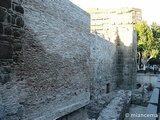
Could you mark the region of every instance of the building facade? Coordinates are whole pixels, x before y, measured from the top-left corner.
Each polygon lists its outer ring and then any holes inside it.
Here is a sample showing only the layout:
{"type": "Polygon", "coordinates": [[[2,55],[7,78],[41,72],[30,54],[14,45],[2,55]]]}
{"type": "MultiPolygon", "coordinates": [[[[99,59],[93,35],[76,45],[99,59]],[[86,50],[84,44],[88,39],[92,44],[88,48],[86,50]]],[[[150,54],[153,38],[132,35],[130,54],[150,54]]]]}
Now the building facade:
{"type": "Polygon", "coordinates": [[[90,8],[86,10],[90,15],[91,17],[91,32],[93,33],[95,32],[101,36],[104,37],[104,36],[110,28],[117,26],[115,27],[133,27],[133,25],[142,20],[142,13],[141,9],[135,8],[131,8],[125,7],[123,8],[118,8],[106,9],[90,8]]]}

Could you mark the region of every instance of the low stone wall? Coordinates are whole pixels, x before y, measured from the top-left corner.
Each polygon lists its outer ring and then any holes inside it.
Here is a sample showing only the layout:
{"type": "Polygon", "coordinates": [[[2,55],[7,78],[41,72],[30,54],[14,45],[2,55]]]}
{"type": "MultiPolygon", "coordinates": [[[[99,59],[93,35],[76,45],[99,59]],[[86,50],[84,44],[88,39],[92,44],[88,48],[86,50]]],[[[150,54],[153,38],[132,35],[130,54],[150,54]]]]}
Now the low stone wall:
{"type": "Polygon", "coordinates": [[[140,93],[138,90],[134,90],[133,92],[132,90],[132,94],[131,103],[137,105],[145,106],[145,108],[148,104],[148,102],[151,96],[151,93],[143,93],[142,95],[142,90],[140,93]]]}
{"type": "Polygon", "coordinates": [[[101,113],[100,114],[100,115],[97,120],[114,120],[112,119],[117,120],[123,120],[125,116],[123,115],[129,111],[129,108],[131,100],[131,91],[127,90],[126,91],[122,90],[120,90],[119,92],[118,90],[117,96],[118,97],[116,97],[107,105],[105,109],[103,109],[101,113]]]}
{"type": "Polygon", "coordinates": [[[146,106],[144,107],[148,106],[148,102],[152,94],[152,91],[154,87],[155,87],[157,83],[158,75],[150,74],[137,74],[137,78],[135,82],[134,83],[134,87],[133,87],[134,89],[132,91],[132,102],[131,100],[132,104],[134,104],[144,106],[146,106]],[[136,86],[138,83],[141,87],[137,89],[136,90],[136,86]]]}
{"type": "Polygon", "coordinates": [[[139,74],[141,73],[137,74],[136,83],[134,84],[140,83],[141,84],[145,84],[145,83],[149,84],[149,83],[154,87],[155,87],[157,79],[158,79],[158,75],[152,74],[139,74]]]}
{"type": "Polygon", "coordinates": [[[135,83],[134,81],[134,85],[132,89],[132,96],[131,103],[134,104],[143,106],[147,106],[148,104],[148,102],[151,96],[153,88],[155,87],[157,82],[158,76],[159,75],[150,74],[146,73],[148,74],[139,74],[141,73],[137,74],[137,77],[135,83]],[[136,90],[136,85],[138,85],[138,83],[141,87],[137,89],[136,90]]]}
{"type": "Polygon", "coordinates": [[[56,119],[57,120],[87,120],[88,117],[87,112],[85,107],[83,107],[79,109],[64,116],[60,118],[56,119]]]}
{"type": "Polygon", "coordinates": [[[150,114],[154,115],[152,116],[152,120],[159,120],[160,118],[159,114],[160,110],[159,107],[160,109],[160,75],[159,73],[158,78],[156,84],[153,90],[152,95],[149,101],[147,102],[149,103],[147,107],[147,114],[148,114],[152,115],[150,114]]]}

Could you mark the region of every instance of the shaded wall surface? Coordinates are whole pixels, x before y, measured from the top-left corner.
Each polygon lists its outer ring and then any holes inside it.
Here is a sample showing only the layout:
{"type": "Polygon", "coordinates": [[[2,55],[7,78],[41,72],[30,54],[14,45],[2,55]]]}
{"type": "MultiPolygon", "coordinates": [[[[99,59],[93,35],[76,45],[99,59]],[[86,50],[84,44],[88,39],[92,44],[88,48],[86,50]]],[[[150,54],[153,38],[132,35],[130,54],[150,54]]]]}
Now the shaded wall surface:
{"type": "Polygon", "coordinates": [[[114,90],[117,88],[117,77],[116,58],[117,54],[116,52],[116,48],[115,44],[112,43],[97,36],[93,35],[91,37],[90,56],[90,63],[91,81],[90,91],[91,93],[91,101],[88,107],[89,115],[90,118],[97,118],[99,113],[104,107],[104,106],[112,100],[114,96],[112,92],[114,90]]]}
{"type": "MultiPolygon", "coordinates": [[[[121,36],[118,41],[116,38],[111,41],[105,40],[95,35],[89,33],[90,29],[89,15],[85,12],[67,0],[44,0],[40,1],[34,0],[5,0],[0,0],[0,12],[5,13],[2,20],[0,16],[0,27],[1,45],[0,58],[1,62],[0,67],[1,70],[0,75],[0,90],[1,94],[0,99],[0,119],[4,118],[10,120],[27,119],[44,120],[63,119],[68,120],[72,119],[81,120],[87,118],[87,110],[91,118],[96,118],[95,114],[97,115],[103,108],[107,104],[112,100],[114,96],[112,92],[114,90],[124,82],[117,82],[120,81],[127,81],[127,76],[125,79],[123,58],[121,53],[125,54],[128,53],[128,47],[124,45],[121,36]],[[12,31],[8,34],[7,30],[12,31]],[[8,20],[13,20],[13,23],[8,20]]],[[[128,60],[135,57],[134,52],[130,52],[129,56],[127,56],[128,60]]],[[[133,75],[132,69],[127,71],[127,74],[133,75]]],[[[132,42],[133,38],[128,36],[128,39],[132,42]]],[[[134,63],[132,62],[130,66],[126,67],[130,69],[134,63]]],[[[118,32],[113,36],[118,36],[118,32]]],[[[130,49],[133,49],[132,44],[130,49]]],[[[131,32],[128,33],[132,36],[131,32]]]]}
{"type": "Polygon", "coordinates": [[[129,89],[131,90],[133,86],[134,82],[136,79],[136,73],[137,75],[136,67],[136,63],[137,43],[137,37],[136,32],[132,29],[134,28],[126,27],[119,27],[118,29],[118,33],[120,41],[120,44],[118,46],[118,50],[117,48],[118,55],[117,59],[119,59],[118,63],[119,67],[120,67],[119,72],[121,75],[119,75],[118,82],[118,86],[121,88],[125,89],[129,89]]]}
{"type": "Polygon", "coordinates": [[[112,26],[112,29],[110,28],[111,33],[109,34],[110,39],[108,40],[103,39],[100,37],[92,35],[90,38],[91,38],[90,51],[90,61],[91,83],[90,89],[91,95],[91,101],[88,107],[89,113],[88,111],[89,118],[97,118],[102,109],[104,109],[106,106],[116,95],[117,94],[115,90],[116,88],[121,89],[132,89],[133,84],[136,78],[136,35],[133,29],[134,28],[117,28],[116,26],[112,26]]]}
{"type": "MultiPolygon", "coordinates": [[[[22,18],[24,13],[23,7],[22,9],[21,5],[21,1],[15,0],[0,0],[0,84],[0,119],[4,119],[7,115],[11,116],[16,114],[16,117],[21,118],[22,118],[23,114],[23,106],[18,103],[20,102],[16,102],[19,100],[18,94],[19,96],[19,90],[16,81],[13,80],[14,76],[14,67],[12,66],[16,66],[19,64],[17,64],[19,57],[21,54],[22,44],[22,40],[21,38],[24,33],[24,28],[23,30],[24,22],[22,18]]],[[[13,119],[15,119],[14,116],[13,119]]]]}
{"type": "Polygon", "coordinates": [[[89,41],[88,36],[89,32],[89,15],[79,9],[76,9],[76,7],[68,1],[62,0],[61,1],[53,0],[39,1],[25,0],[22,5],[24,8],[25,16],[24,14],[25,28],[26,33],[23,39],[24,42],[23,47],[23,56],[24,64],[20,67],[26,72],[23,72],[26,80],[29,85],[30,90],[29,97],[26,98],[26,100],[29,104],[26,108],[26,118],[34,118],[49,119],[58,118],[76,110],[88,104],[90,95],[89,88],[89,83],[90,79],[89,72],[89,41]],[[36,112],[33,115],[33,111],[38,111],[36,112]]]}
{"type": "MultiPolygon", "coordinates": [[[[89,63],[89,38],[88,40],[89,32],[89,15],[76,7],[76,6],[65,0],[58,1],[56,0],[52,1],[47,0],[43,1],[31,0],[24,0],[20,6],[22,6],[24,11],[22,18],[24,20],[25,26],[24,25],[25,34],[20,38],[22,45],[21,53],[15,62],[13,73],[12,71],[11,81],[1,86],[2,90],[2,99],[3,111],[7,116],[11,115],[13,117],[9,117],[6,119],[18,119],[19,117],[23,117],[23,119],[43,119],[52,120],[61,117],[78,109],[84,106],[89,103],[90,95],[89,88],[90,84],[89,63]]],[[[0,56],[5,57],[2,53],[9,53],[8,57],[3,59],[13,59],[12,53],[13,49],[11,43],[5,43],[9,46],[4,46],[4,51],[3,49],[0,56]]],[[[10,1],[10,4],[3,1],[4,5],[13,4],[14,1],[10,1]]],[[[10,27],[10,23],[6,23],[10,27]]],[[[13,10],[10,8],[6,10],[13,10]]],[[[20,3],[20,1],[16,1],[20,3]]]]}

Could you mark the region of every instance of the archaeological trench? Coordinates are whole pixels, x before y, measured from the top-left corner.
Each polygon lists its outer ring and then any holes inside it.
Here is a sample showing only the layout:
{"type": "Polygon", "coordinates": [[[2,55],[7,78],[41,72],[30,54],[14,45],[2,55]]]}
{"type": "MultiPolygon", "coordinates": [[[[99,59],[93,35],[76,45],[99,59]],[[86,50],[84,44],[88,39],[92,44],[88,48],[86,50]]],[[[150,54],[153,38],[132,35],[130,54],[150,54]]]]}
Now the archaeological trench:
{"type": "Polygon", "coordinates": [[[121,120],[124,118],[124,113],[127,112],[132,101],[131,98],[131,91],[134,87],[136,76],[136,34],[132,28],[117,28],[111,29],[110,40],[106,40],[96,35],[90,33],[90,15],[72,3],[68,0],[0,0],[0,120],[89,120],[93,119],[102,120],[108,120],[112,119],[121,120]]]}

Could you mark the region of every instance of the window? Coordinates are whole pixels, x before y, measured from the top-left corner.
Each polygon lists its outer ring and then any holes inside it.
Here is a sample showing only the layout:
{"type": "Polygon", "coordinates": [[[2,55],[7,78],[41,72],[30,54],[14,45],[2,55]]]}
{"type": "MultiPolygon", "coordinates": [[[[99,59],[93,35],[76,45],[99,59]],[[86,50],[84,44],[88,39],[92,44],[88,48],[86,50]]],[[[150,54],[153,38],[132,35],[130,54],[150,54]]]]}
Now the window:
{"type": "Polygon", "coordinates": [[[140,11],[136,11],[136,14],[140,14],[140,11]]]}

